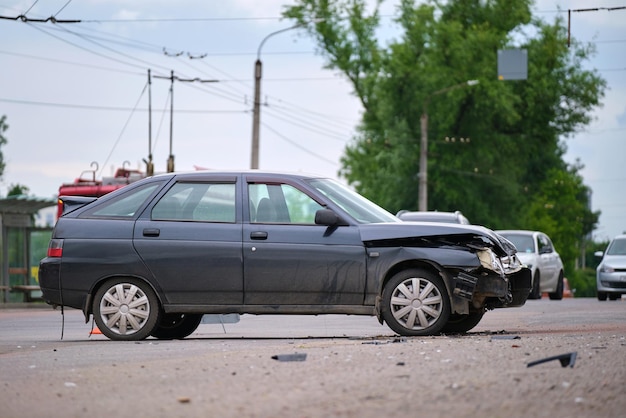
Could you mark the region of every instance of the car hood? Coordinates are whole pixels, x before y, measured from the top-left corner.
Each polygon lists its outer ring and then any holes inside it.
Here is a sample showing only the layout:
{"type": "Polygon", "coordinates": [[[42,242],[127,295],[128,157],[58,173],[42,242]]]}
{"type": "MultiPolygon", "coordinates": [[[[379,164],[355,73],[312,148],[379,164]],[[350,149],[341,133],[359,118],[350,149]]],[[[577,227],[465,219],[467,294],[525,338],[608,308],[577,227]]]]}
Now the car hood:
{"type": "Polygon", "coordinates": [[[401,240],[414,242],[420,241],[428,245],[436,240],[440,246],[447,245],[459,245],[477,248],[491,247],[498,256],[510,256],[517,252],[516,247],[509,241],[487,228],[481,226],[441,223],[415,222],[404,222],[402,223],[385,223],[363,224],[359,226],[362,239],[364,243],[372,245],[384,245],[384,241],[396,241],[401,240]]]}
{"type": "Polygon", "coordinates": [[[603,266],[604,265],[608,265],[611,267],[621,269],[626,269],[626,255],[605,255],[602,261],[603,266]]]}

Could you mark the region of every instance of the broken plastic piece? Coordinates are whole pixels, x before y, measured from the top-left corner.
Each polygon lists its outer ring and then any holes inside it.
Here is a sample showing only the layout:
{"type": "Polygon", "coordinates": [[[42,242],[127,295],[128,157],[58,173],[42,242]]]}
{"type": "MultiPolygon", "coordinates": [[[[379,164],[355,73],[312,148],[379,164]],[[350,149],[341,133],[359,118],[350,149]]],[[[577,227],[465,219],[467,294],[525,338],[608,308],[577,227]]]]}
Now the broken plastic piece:
{"type": "Polygon", "coordinates": [[[573,352],[550,357],[530,362],[527,365],[527,367],[531,367],[535,365],[547,362],[554,360],[559,360],[562,367],[568,367],[573,368],[577,357],[577,352],[573,352]]]}
{"type": "Polygon", "coordinates": [[[521,339],[521,337],[517,335],[493,335],[495,336],[491,336],[491,340],[506,340],[521,339]]]}
{"type": "Polygon", "coordinates": [[[456,278],[455,283],[455,287],[453,291],[454,295],[462,298],[468,300],[472,300],[473,295],[478,279],[465,273],[461,272],[456,278]]]}
{"type": "Polygon", "coordinates": [[[307,354],[305,353],[295,353],[293,354],[281,354],[272,356],[272,359],[277,360],[282,362],[295,361],[305,361],[306,359],[307,354]]]}

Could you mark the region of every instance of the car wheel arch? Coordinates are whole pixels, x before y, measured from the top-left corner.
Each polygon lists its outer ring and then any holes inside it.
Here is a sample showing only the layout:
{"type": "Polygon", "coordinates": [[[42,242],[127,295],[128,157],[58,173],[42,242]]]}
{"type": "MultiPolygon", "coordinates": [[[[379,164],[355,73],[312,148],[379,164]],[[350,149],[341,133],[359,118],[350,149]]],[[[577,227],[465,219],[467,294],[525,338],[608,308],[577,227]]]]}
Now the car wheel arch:
{"type": "Polygon", "coordinates": [[[93,300],[94,296],[103,285],[110,279],[133,279],[142,281],[150,287],[155,294],[161,307],[165,302],[162,290],[149,280],[142,276],[129,274],[117,274],[102,277],[95,282],[90,289],[87,294],[83,308],[83,312],[86,322],[88,322],[91,314],[93,316],[93,300]]]}
{"type": "Polygon", "coordinates": [[[451,305],[454,306],[452,298],[452,290],[454,286],[453,280],[441,266],[428,260],[413,259],[411,260],[406,260],[396,263],[387,270],[378,284],[378,288],[375,311],[378,320],[382,325],[383,321],[381,310],[381,305],[383,292],[386,285],[396,274],[402,271],[412,269],[424,269],[438,276],[443,280],[451,305]]]}

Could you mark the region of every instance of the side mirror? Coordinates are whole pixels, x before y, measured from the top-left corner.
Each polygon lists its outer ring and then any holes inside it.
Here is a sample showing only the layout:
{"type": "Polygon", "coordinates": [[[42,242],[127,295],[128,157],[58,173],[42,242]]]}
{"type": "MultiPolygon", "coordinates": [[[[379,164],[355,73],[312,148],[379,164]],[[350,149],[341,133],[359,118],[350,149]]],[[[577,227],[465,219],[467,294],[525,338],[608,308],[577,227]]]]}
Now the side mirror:
{"type": "Polygon", "coordinates": [[[339,225],[343,223],[341,218],[333,211],[329,209],[321,209],[315,212],[315,224],[320,225],[330,226],[334,226],[339,225]]]}
{"type": "Polygon", "coordinates": [[[603,251],[597,251],[594,253],[594,257],[601,259],[602,258],[604,254],[603,251]]]}

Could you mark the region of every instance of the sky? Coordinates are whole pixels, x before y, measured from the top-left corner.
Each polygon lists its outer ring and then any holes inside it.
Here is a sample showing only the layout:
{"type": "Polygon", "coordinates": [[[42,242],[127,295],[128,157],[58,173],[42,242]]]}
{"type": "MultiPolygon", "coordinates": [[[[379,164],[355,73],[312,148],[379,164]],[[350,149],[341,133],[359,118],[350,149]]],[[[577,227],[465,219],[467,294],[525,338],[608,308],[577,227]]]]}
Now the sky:
{"type": "MultiPolygon", "coordinates": [[[[7,166],[0,184],[0,196],[5,196],[11,184],[27,185],[31,195],[46,198],[55,197],[61,184],[71,182],[97,163],[97,178],[110,176],[118,166],[146,170],[142,161],[152,149],[155,172],[166,172],[166,163],[171,150],[177,171],[193,170],[197,167],[213,169],[249,169],[251,153],[254,62],[263,39],[268,37],[259,52],[263,65],[259,168],[263,169],[308,172],[336,178],[343,150],[350,142],[363,110],[348,81],[336,71],[329,70],[311,39],[299,28],[273,33],[293,26],[293,22],[280,18],[283,8],[294,1],[286,0],[173,1],[153,0],[0,0],[0,17],[26,16],[30,19],[80,20],[80,23],[58,23],[0,19],[0,115],[5,115],[9,129],[3,133],[9,143],[1,148],[7,166]],[[151,140],[148,108],[152,107],[151,140]],[[171,71],[176,78],[171,94],[171,71]],[[174,118],[169,119],[173,96],[174,118]],[[153,77],[148,86],[148,69],[153,77]]],[[[539,0],[533,8],[535,16],[550,22],[560,15],[567,19],[567,11],[595,7],[601,10],[571,13],[571,37],[596,45],[597,53],[585,66],[596,69],[609,85],[601,107],[595,110],[592,123],[583,130],[563,140],[567,148],[566,161],[583,163],[582,177],[592,191],[592,210],[603,212],[593,238],[604,242],[626,229],[626,10],[604,10],[609,8],[626,6],[626,0],[569,1],[563,0],[539,0]]],[[[392,20],[398,0],[386,0],[382,7],[381,46],[398,34],[392,20]]]]}

